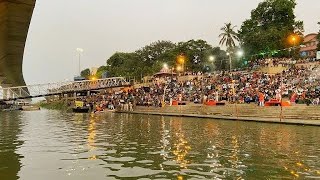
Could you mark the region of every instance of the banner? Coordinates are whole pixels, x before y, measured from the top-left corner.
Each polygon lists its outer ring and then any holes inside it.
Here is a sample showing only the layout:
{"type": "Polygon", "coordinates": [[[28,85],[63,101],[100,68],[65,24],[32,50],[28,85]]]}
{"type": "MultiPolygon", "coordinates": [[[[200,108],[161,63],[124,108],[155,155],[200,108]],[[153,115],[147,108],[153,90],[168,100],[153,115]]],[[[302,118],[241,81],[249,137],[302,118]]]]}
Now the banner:
{"type": "Polygon", "coordinates": [[[75,101],[75,105],[77,109],[78,107],[81,108],[84,106],[84,102],[80,101],[75,101]]]}
{"type": "Polygon", "coordinates": [[[317,51],[317,58],[316,59],[320,60],[320,51],[317,51]]]}

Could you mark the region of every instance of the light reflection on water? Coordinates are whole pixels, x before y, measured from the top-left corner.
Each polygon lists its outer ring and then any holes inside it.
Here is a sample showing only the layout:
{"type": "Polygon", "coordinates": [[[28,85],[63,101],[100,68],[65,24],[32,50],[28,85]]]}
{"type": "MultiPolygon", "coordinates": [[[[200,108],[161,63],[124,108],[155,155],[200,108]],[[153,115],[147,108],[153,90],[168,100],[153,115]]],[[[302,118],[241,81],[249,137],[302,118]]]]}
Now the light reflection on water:
{"type": "Polygon", "coordinates": [[[236,122],[209,120],[190,118],[183,118],[121,114],[69,114],[56,111],[40,111],[36,112],[6,113],[0,114],[0,141],[0,179],[46,179],[125,179],[129,177],[152,179],[283,179],[320,178],[320,145],[319,140],[320,128],[316,127],[291,126],[275,124],[265,124],[245,122],[236,122]]]}

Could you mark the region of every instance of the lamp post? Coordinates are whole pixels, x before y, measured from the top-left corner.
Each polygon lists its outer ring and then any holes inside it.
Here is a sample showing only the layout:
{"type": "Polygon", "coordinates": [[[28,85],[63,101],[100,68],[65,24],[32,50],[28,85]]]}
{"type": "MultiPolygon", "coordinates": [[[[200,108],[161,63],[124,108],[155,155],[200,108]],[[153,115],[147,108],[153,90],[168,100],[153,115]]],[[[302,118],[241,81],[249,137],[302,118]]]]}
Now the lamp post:
{"type": "Polygon", "coordinates": [[[163,66],[163,68],[167,70],[168,68],[168,64],[164,63],[163,66]]]}
{"type": "Polygon", "coordinates": [[[293,35],[291,39],[293,43],[293,52],[292,57],[294,60],[295,50],[296,42],[297,38],[294,36],[293,35]]]}
{"type": "Polygon", "coordinates": [[[227,54],[229,57],[229,70],[231,73],[232,65],[231,55],[228,51],[227,54]]]}
{"type": "Polygon", "coordinates": [[[81,48],[77,48],[76,50],[78,53],[78,66],[79,70],[78,68],[79,74],[80,77],[81,75],[81,65],[80,64],[81,54],[84,50],[81,48]]]}
{"type": "Polygon", "coordinates": [[[209,55],[209,60],[212,64],[212,72],[214,68],[214,62],[215,58],[212,54],[210,57],[209,55]]]}
{"type": "Polygon", "coordinates": [[[184,54],[180,54],[178,57],[178,64],[181,65],[181,71],[185,72],[185,64],[186,58],[184,54]]]}
{"type": "Polygon", "coordinates": [[[290,56],[293,60],[294,58],[295,52],[295,48],[298,41],[299,43],[300,38],[299,35],[295,34],[293,34],[288,37],[288,42],[292,44],[293,45],[290,49],[289,54],[289,58],[290,56]],[[291,53],[292,49],[293,51],[292,56],[291,53]]]}
{"type": "Polygon", "coordinates": [[[240,57],[242,57],[244,53],[242,52],[244,51],[240,50],[237,52],[237,56],[240,57]]]}
{"type": "Polygon", "coordinates": [[[241,49],[237,51],[237,55],[240,60],[242,57],[243,57],[244,53],[241,49]]]}

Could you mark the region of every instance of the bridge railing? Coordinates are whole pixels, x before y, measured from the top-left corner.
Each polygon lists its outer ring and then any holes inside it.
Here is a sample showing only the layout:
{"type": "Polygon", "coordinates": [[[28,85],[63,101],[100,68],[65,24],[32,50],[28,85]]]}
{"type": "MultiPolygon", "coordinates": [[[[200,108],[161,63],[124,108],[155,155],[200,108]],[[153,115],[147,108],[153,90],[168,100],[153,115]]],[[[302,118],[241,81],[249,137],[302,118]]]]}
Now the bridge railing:
{"type": "Polygon", "coordinates": [[[112,78],[100,79],[95,80],[75,81],[63,82],[43,84],[40,84],[24,86],[5,88],[0,88],[0,100],[11,100],[31,98],[40,97],[59,94],[71,92],[75,92],[91,90],[96,90],[100,89],[116,87],[128,85],[127,81],[122,77],[116,77],[112,78]]]}

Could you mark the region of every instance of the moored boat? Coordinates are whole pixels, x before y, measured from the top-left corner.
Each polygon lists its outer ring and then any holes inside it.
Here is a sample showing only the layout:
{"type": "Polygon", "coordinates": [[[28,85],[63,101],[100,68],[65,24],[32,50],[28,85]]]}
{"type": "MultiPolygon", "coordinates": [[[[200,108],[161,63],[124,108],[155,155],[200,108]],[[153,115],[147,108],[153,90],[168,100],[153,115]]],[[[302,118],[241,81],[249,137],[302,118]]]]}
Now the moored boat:
{"type": "Polygon", "coordinates": [[[28,105],[26,106],[22,106],[21,109],[23,111],[37,111],[41,109],[39,108],[41,107],[32,105],[28,105]]]}
{"type": "Polygon", "coordinates": [[[85,106],[83,101],[75,101],[75,107],[72,108],[73,112],[76,113],[88,113],[90,109],[88,106],[85,106]]]}
{"type": "Polygon", "coordinates": [[[74,111],[72,112],[77,113],[88,113],[90,109],[89,107],[76,107],[71,109],[74,111]]]}

